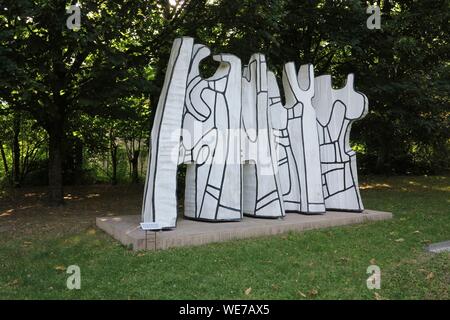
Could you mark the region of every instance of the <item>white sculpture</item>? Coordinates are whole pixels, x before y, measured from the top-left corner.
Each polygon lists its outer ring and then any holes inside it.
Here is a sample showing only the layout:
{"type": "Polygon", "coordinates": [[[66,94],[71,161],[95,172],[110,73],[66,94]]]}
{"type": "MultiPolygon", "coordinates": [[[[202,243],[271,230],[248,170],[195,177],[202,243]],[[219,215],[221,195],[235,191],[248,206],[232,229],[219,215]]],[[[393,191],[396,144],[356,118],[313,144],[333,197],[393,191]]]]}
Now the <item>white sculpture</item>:
{"type": "Polygon", "coordinates": [[[221,221],[240,220],[242,216],[241,199],[241,167],[239,161],[232,161],[239,156],[240,137],[233,137],[233,133],[240,133],[241,97],[241,66],[240,59],[233,55],[226,54],[216,55],[212,59],[221,62],[215,74],[207,79],[200,78],[199,65],[202,60],[210,55],[210,50],[204,45],[195,45],[190,65],[183,117],[183,131],[180,162],[187,163],[185,197],[185,216],[193,219],[215,221],[221,221]]]}
{"type": "Polygon", "coordinates": [[[278,174],[277,161],[275,154],[275,143],[271,128],[271,122],[269,110],[268,89],[268,76],[265,58],[263,54],[254,54],[250,59],[249,64],[243,68],[242,89],[242,148],[243,176],[244,180],[243,187],[243,197],[244,213],[251,216],[262,217],[281,217],[285,215],[284,203],[278,174]]]}
{"type": "Polygon", "coordinates": [[[291,212],[314,213],[325,213],[325,208],[321,180],[319,145],[316,127],[316,116],[315,111],[311,104],[311,100],[314,95],[314,73],[312,65],[302,65],[297,75],[294,63],[287,63],[283,71],[283,82],[286,104],[282,105],[277,83],[274,74],[270,72],[269,81],[269,95],[272,103],[271,107],[272,123],[277,139],[279,159],[280,173],[286,211],[291,212]]]}
{"type": "Polygon", "coordinates": [[[185,37],[176,39],[173,44],[164,83],[156,111],[154,123],[151,134],[151,147],[144,193],[142,212],[142,220],[149,225],[142,226],[149,229],[175,228],[177,216],[176,185],[177,167],[173,165],[173,149],[178,147],[179,142],[173,138],[172,133],[181,128],[187,79],[192,53],[193,39],[185,37]]]}
{"type": "Polygon", "coordinates": [[[185,218],[209,221],[240,221],[244,214],[255,217],[279,218],[290,212],[313,214],[322,213],[327,209],[362,211],[363,207],[358,188],[355,154],[348,145],[351,123],[367,114],[367,97],[353,90],[353,75],[349,75],[346,87],[338,90],[331,89],[331,76],[324,76],[314,79],[313,65],[302,65],[297,75],[294,63],[285,64],[283,75],[283,87],[286,103],[282,104],[275,75],[268,71],[264,54],[253,54],[248,65],[241,68],[241,59],[229,54],[221,54],[212,58],[221,63],[212,78],[204,79],[200,76],[199,63],[211,54],[209,48],[194,43],[192,38],[183,37],[174,41],[164,84],[156,111],[155,120],[152,130],[151,148],[142,211],[142,228],[146,230],[170,229],[176,227],[177,214],[176,187],[177,166],[182,163],[187,165],[184,210],[185,218]]]}
{"type": "Polygon", "coordinates": [[[354,75],[349,73],[345,87],[338,89],[333,89],[330,74],[315,78],[315,86],[316,94],[312,101],[317,114],[317,122],[320,145],[322,179],[326,208],[332,210],[364,211],[358,186],[356,159],[356,154],[351,148],[349,144],[350,129],[353,122],[364,117],[368,111],[368,100],[366,96],[354,90],[354,75]]]}

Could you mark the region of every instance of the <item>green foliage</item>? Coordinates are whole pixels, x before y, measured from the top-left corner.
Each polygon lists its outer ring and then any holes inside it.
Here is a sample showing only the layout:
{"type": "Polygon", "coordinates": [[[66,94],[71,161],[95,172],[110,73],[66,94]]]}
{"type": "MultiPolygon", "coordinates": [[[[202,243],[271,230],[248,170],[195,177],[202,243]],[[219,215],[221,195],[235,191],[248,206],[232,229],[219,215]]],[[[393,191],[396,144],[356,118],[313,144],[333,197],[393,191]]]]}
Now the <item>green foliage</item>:
{"type": "Polygon", "coordinates": [[[364,40],[362,51],[351,56],[349,62],[354,65],[358,75],[357,86],[368,94],[371,111],[367,118],[354,126],[359,134],[356,138],[367,146],[367,167],[374,168],[379,172],[430,172],[435,173],[449,168],[450,146],[449,142],[450,80],[450,32],[448,23],[450,16],[450,1],[435,1],[431,2],[417,1],[398,1],[393,4],[391,10],[384,10],[382,29],[364,40]]]}
{"type": "Polygon", "coordinates": [[[2,152],[0,162],[0,171],[3,174],[0,177],[6,185],[16,184],[20,185],[24,183],[29,184],[28,176],[35,171],[40,171],[42,164],[42,160],[47,156],[47,151],[45,142],[47,138],[45,131],[37,124],[36,120],[29,117],[27,113],[19,112],[8,113],[2,114],[0,111],[0,122],[4,125],[0,127],[0,141],[2,152]],[[15,154],[14,149],[17,148],[17,157],[14,157],[15,154]]]}
{"type": "MultiPolygon", "coordinates": [[[[66,7],[75,1],[57,0],[4,0],[0,9],[0,86],[1,114],[8,117],[17,112],[47,131],[46,145],[42,146],[39,156],[45,160],[48,150],[52,155],[58,149],[65,154],[62,158],[77,157],[71,154],[74,141],[80,141],[88,159],[109,153],[116,140],[124,140],[128,156],[121,161],[135,162],[134,157],[142,158],[141,146],[148,138],[173,39],[186,34],[211,47],[213,52],[230,52],[239,56],[244,64],[254,52],[264,52],[272,69],[279,75],[285,62],[314,63],[317,74],[332,73],[336,86],[342,85],[347,72],[357,73],[356,87],[368,95],[371,111],[365,119],[355,124],[352,137],[354,143],[361,146],[360,166],[366,172],[402,173],[439,172],[449,169],[450,41],[449,36],[450,0],[420,1],[381,1],[381,30],[366,29],[366,1],[354,0],[333,1],[329,0],[184,0],[173,6],[168,0],[86,1],[81,2],[81,29],[75,32],[66,27],[66,7]],[[50,147],[50,141],[57,141],[54,147],[50,147]]],[[[70,168],[70,158],[61,163],[68,180],[83,168],[70,168]]],[[[205,77],[213,72],[217,64],[208,58],[202,65],[202,73],[205,77]]],[[[25,126],[20,132],[30,135],[30,141],[37,131],[25,126]]],[[[12,127],[6,118],[1,118],[2,128],[11,131],[12,127]]],[[[12,155],[6,137],[2,139],[11,162],[12,155]]]]}

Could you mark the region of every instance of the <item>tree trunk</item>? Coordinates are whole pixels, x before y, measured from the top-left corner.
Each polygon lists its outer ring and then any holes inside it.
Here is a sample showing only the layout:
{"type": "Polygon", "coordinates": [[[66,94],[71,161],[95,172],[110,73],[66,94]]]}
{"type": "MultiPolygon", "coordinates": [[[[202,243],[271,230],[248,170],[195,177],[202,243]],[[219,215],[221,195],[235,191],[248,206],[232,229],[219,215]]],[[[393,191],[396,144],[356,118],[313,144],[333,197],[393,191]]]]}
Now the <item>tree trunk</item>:
{"type": "Polygon", "coordinates": [[[62,126],[55,124],[52,129],[48,132],[49,136],[49,176],[49,205],[55,206],[62,205],[64,202],[63,194],[62,171],[62,154],[63,132],[62,126]]]}
{"type": "Polygon", "coordinates": [[[0,151],[3,163],[5,174],[5,178],[6,176],[8,180],[9,178],[9,182],[12,182],[10,181],[9,170],[8,165],[5,152],[4,150],[3,143],[4,142],[0,141],[0,151]]]}
{"type": "Polygon", "coordinates": [[[117,169],[118,161],[117,156],[118,150],[118,146],[116,143],[116,138],[114,134],[114,132],[112,128],[110,128],[109,135],[110,143],[110,147],[111,161],[112,169],[111,184],[116,186],[117,182],[117,169]]]}
{"type": "Polygon", "coordinates": [[[377,159],[375,168],[375,172],[377,173],[381,173],[385,172],[386,155],[387,153],[386,149],[384,146],[380,148],[379,149],[377,153],[377,159]]]}
{"type": "Polygon", "coordinates": [[[116,185],[117,183],[117,154],[118,146],[114,144],[111,144],[111,158],[112,170],[111,183],[112,185],[116,185]]]}
{"type": "Polygon", "coordinates": [[[78,185],[82,184],[83,180],[83,143],[80,138],[75,138],[74,143],[74,171],[75,175],[74,180],[75,184],[78,185]]]}
{"type": "Polygon", "coordinates": [[[139,181],[138,166],[139,152],[140,154],[139,150],[135,150],[133,153],[133,156],[131,160],[130,161],[132,168],[132,183],[138,183],[139,181]]]}
{"type": "Polygon", "coordinates": [[[13,168],[12,172],[13,186],[14,188],[20,187],[20,146],[19,142],[20,128],[20,117],[19,113],[14,115],[13,130],[13,143],[12,147],[13,155],[13,168]]]}

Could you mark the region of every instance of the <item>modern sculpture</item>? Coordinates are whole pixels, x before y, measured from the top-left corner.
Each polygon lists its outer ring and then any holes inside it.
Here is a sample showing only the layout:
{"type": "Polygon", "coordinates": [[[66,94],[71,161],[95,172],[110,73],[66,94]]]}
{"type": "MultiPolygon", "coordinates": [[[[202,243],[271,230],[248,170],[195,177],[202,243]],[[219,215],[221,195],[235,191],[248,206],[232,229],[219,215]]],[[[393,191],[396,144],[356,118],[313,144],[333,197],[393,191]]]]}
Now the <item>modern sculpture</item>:
{"type": "Polygon", "coordinates": [[[241,62],[236,56],[225,54],[214,56],[213,59],[221,63],[212,78],[204,79],[200,78],[199,65],[202,60],[210,55],[210,51],[206,46],[194,45],[193,53],[187,80],[187,85],[183,115],[183,134],[181,138],[181,148],[182,162],[187,164],[185,196],[185,216],[193,219],[213,221],[241,220],[241,202],[240,193],[235,191],[242,188],[241,167],[237,161],[233,161],[234,154],[232,149],[233,143],[231,133],[240,128],[241,100],[236,93],[241,91],[241,62]]]}
{"type": "Polygon", "coordinates": [[[278,87],[274,74],[270,73],[270,95],[272,103],[271,110],[274,133],[277,137],[277,145],[280,150],[279,166],[282,177],[282,187],[286,210],[288,212],[315,213],[325,213],[325,208],[321,180],[320,159],[318,137],[316,127],[316,113],[312,105],[312,98],[314,94],[314,73],[312,64],[301,66],[297,76],[294,63],[286,63],[283,72],[283,82],[286,104],[282,106],[278,87]]]}
{"type": "Polygon", "coordinates": [[[269,111],[268,78],[267,67],[264,54],[254,54],[250,59],[249,64],[243,68],[242,91],[242,144],[243,180],[243,189],[242,193],[244,214],[257,217],[281,217],[285,215],[284,203],[281,190],[275,153],[275,138],[271,133],[271,120],[269,111]]]}
{"type": "Polygon", "coordinates": [[[210,49],[203,45],[195,44],[192,38],[184,37],[174,40],[164,84],[156,111],[151,137],[151,147],[143,202],[141,227],[146,230],[170,229],[176,227],[177,213],[176,188],[177,166],[183,163],[187,165],[184,210],[184,216],[189,219],[209,221],[240,221],[244,215],[263,218],[279,218],[290,212],[309,214],[320,214],[328,210],[364,211],[358,187],[355,152],[349,147],[349,136],[352,122],[364,117],[368,110],[367,96],[353,89],[353,75],[349,75],[346,86],[335,91],[331,85],[331,76],[327,75],[314,78],[313,65],[302,65],[297,73],[294,63],[286,63],[283,72],[283,87],[286,103],[282,105],[279,88],[274,73],[268,70],[264,54],[254,54],[243,68],[239,57],[223,53],[212,58],[221,63],[212,78],[204,79],[200,76],[199,63],[210,55],[210,49]]]}
{"type": "Polygon", "coordinates": [[[356,161],[356,154],[351,148],[349,144],[350,129],[353,122],[362,118],[368,113],[368,100],[365,95],[354,90],[354,75],[349,73],[345,87],[336,90],[332,89],[331,75],[323,75],[315,79],[316,94],[312,101],[317,114],[317,120],[320,145],[320,152],[323,190],[326,208],[332,210],[360,211],[364,209],[359,191],[358,184],[356,161]]]}

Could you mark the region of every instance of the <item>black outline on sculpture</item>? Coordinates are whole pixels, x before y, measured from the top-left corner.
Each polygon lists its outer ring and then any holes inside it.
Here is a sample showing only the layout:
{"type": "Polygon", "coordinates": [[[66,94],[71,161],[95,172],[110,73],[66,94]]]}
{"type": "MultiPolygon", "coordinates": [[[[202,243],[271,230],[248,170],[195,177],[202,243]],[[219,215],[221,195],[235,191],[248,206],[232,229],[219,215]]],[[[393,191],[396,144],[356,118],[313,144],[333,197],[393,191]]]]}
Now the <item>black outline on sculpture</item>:
{"type": "MultiPolygon", "coordinates": [[[[242,145],[243,155],[243,174],[244,184],[254,176],[254,185],[249,186],[253,189],[249,191],[254,193],[254,200],[248,202],[254,208],[247,212],[244,205],[244,215],[261,218],[276,218],[283,217],[285,213],[280,184],[276,166],[273,156],[274,141],[271,128],[271,124],[269,108],[267,63],[264,55],[258,53],[251,56],[248,65],[243,67],[242,86],[242,97],[247,99],[242,101],[242,134],[244,142],[242,145]],[[261,164],[261,154],[265,149],[266,144],[269,157],[262,160],[270,160],[271,174],[262,174],[261,164]],[[251,134],[245,125],[246,121],[254,122],[254,127],[250,129],[255,130],[255,137],[250,137],[251,134]],[[269,190],[265,193],[260,195],[261,190],[269,185],[270,184],[269,190]],[[256,151],[256,157],[252,159],[251,151],[256,151]],[[279,202],[274,206],[272,203],[279,202]],[[245,113],[249,113],[248,117],[245,113]],[[260,120],[263,121],[260,125],[260,120]]],[[[244,204],[247,199],[245,197],[244,204]]],[[[244,198],[244,192],[242,196],[244,198]]]]}
{"type": "Polygon", "coordinates": [[[310,85],[314,82],[313,66],[309,64],[301,66],[297,74],[295,64],[291,62],[286,64],[283,69],[283,86],[286,101],[284,105],[282,104],[278,86],[273,74],[271,72],[272,95],[270,98],[272,108],[280,109],[280,111],[273,111],[274,113],[283,111],[286,115],[286,122],[280,127],[273,127],[278,140],[278,147],[282,147],[284,156],[279,162],[280,170],[287,171],[289,178],[288,186],[284,186],[283,192],[286,212],[291,212],[313,214],[320,214],[325,212],[325,207],[322,189],[320,184],[321,174],[319,168],[314,168],[315,164],[320,162],[320,158],[319,149],[315,146],[313,141],[318,140],[317,133],[311,132],[314,135],[307,141],[305,137],[305,126],[310,119],[305,119],[306,112],[315,119],[315,110],[313,109],[311,100],[314,95],[314,87],[310,85]],[[316,169],[315,176],[311,177],[308,173],[308,168],[316,169]],[[316,192],[316,201],[311,201],[312,192],[316,192]],[[315,153],[311,154],[310,149],[316,147],[315,153]],[[312,211],[313,206],[318,208],[312,211]],[[314,188],[314,180],[316,180],[316,185],[314,188]],[[308,81],[305,87],[304,81],[308,81]],[[295,139],[296,143],[293,143],[292,139],[295,139]],[[299,131],[294,131],[298,128],[299,131]]]}
{"type": "MultiPolygon", "coordinates": [[[[171,89],[177,69],[181,69],[177,75],[181,79],[177,80],[186,83],[187,74],[188,68],[183,72],[182,65],[183,61],[179,62],[179,58],[183,53],[190,57],[192,55],[193,39],[186,37],[175,39],[172,48],[165,80],[158,104],[155,117],[154,126],[152,129],[151,149],[154,151],[150,153],[142,207],[142,218],[144,222],[148,222],[147,216],[151,215],[151,220],[154,224],[156,220],[157,211],[162,211],[169,220],[174,220],[173,223],[167,222],[161,225],[154,226],[162,229],[176,227],[177,214],[176,199],[176,184],[177,168],[163,172],[163,170],[159,170],[160,156],[160,145],[161,131],[163,126],[167,127],[170,125],[165,120],[165,113],[168,101],[169,93],[171,89]],[[156,189],[163,191],[160,189],[170,189],[168,197],[172,199],[169,204],[159,201],[155,194],[156,189]],[[150,206],[150,210],[147,204],[149,188],[151,193],[150,206]],[[165,178],[157,180],[157,176],[163,174],[169,177],[165,178]],[[162,209],[156,208],[162,206],[162,209]]],[[[181,118],[183,110],[183,105],[178,111],[180,113],[177,118],[181,125],[181,118]]],[[[167,155],[164,155],[162,161],[167,160],[167,155]]],[[[177,101],[178,105],[181,102],[177,101]]],[[[176,109],[171,112],[176,112],[176,109]]]]}
{"type": "MultiPolygon", "coordinates": [[[[226,97],[229,87],[229,78],[233,72],[237,72],[232,68],[239,68],[239,76],[241,68],[240,60],[233,55],[225,54],[216,55],[212,58],[221,63],[213,76],[206,79],[201,78],[199,70],[199,65],[201,61],[210,55],[210,49],[203,45],[194,45],[194,53],[190,65],[186,95],[185,108],[182,127],[185,129],[186,124],[186,115],[190,115],[195,119],[191,120],[205,123],[212,120],[212,125],[207,132],[215,131],[219,133],[216,137],[225,132],[226,146],[226,153],[222,159],[223,163],[215,163],[217,146],[217,141],[215,146],[209,146],[211,157],[211,163],[207,164],[198,164],[192,159],[185,163],[189,165],[186,174],[186,180],[194,179],[196,185],[192,186],[186,183],[185,200],[185,210],[184,217],[188,219],[207,221],[238,221],[242,219],[242,203],[240,193],[236,195],[234,200],[239,199],[239,207],[232,207],[224,204],[222,198],[224,191],[234,187],[224,183],[229,174],[227,176],[227,170],[229,166],[227,161],[230,151],[230,133],[226,130],[230,128],[230,116],[229,102],[226,97]],[[226,128],[220,128],[221,124],[217,119],[218,99],[222,100],[224,109],[226,116],[226,128]],[[204,207],[207,203],[209,207],[211,202],[215,202],[214,217],[205,217],[204,207]],[[214,104],[210,105],[202,96],[205,91],[213,92],[214,96],[214,104]],[[207,170],[207,174],[204,186],[199,186],[198,181],[198,176],[202,174],[201,170],[207,170]],[[205,110],[209,110],[209,114],[205,114],[197,109],[202,105],[194,105],[192,100],[196,98],[202,102],[205,110]],[[187,204],[192,192],[194,200],[193,213],[186,209],[192,207],[187,204]],[[220,181],[219,185],[214,185],[211,181],[219,169],[219,177],[220,181]],[[224,87],[220,89],[217,88],[220,81],[225,81],[224,87]],[[227,213],[233,217],[227,218],[220,217],[227,213]],[[199,193],[201,198],[200,205],[198,202],[199,193]],[[231,61],[226,60],[235,60],[232,65],[231,61]],[[200,93],[197,92],[200,85],[200,93]],[[197,97],[192,95],[197,93],[197,97]],[[237,216],[235,212],[239,213],[237,216]]],[[[239,181],[239,188],[242,189],[242,175],[240,172],[241,168],[240,165],[238,169],[239,181]]],[[[205,133],[196,144],[200,142],[207,133],[205,133]]],[[[235,129],[240,129],[240,123],[238,123],[239,127],[235,129]]],[[[192,149],[187,151],[192,153],[192,149]]],[[[181,144],[184,145],[182,140],[181,144]]]]}
{"type": "MultiPolygon", "coordinates": [[[[321,158],[322,180],[324,192],[325,203],[327,210],[333,210],[363,212],[364,208],[361,199],[356,169],[356,154],[349,145],[349,139],[352,123],[363,118],[368,113],[368,101],[366,95],[354,89],[354,74],[348,74],[346,84],[341,89],[333,89],[331,75],[325,75],[315,78],[315,86],[320,82],[326,83],[326,89],[332,98],[331,105],[318,103],[313,98],[313,105],[319,112],[325,108],[330,108],[328,117],[325,122],[321,122],[319,115],[317,118],[318,132],[322,131],[321,135],[319,134],[322,138],[319,142],[321,149],[321,158]],[[359,95],[363,102],[361,106],[361,112],[355,118],[348,118],[348,111],[349,107],[343,100],[333,97],[351,89],[354,95],[359,95]],[[347,200],[344,205],[339,207],[330,205],[330,198],[338,196],[350,190],[353,190],[357,203],[349,204],[347,200]],[[340,121],[338,138],[332,136],[329,128],[334,116],[337,114],[338,106],[342,106],[344,111],[343,116],[340,121]],[[332,172],[339,172],[342,171],[344,189],[336,187],[336,183],[327,179],[327,175],[332,172]],[[326,145],[330,145],[334,150],[334,161],[329,161],[322,151],[326,145]],[[351,182],[347,188],[346,166],[350,172],[351,182]],[[328,170],[323,170],[330,165],[334,165],[338,167],[328,170]],[[331,188],[339,190],[330,194],[331,188]],[[349,158],[344,160],[345,157],[349,158]]],[[[323,96],[324,92],[320,92],[320,88],[316,88],[318,95],[314,98],[319,99],[323,96]]]]}
{"type": "Polygon", "coordinates": [[[202,221],[240,221],[244,215],[261,218],[279,218],[290,212],[313,214],[322,213],[326,210],[363,211],[363,206],[359,192],[356,167],[356,153],[349,147],[349,137],[352,123],[364,117],[368,110],[367,97],[354,89],[354,75],[350,74],[344,87],[340,89],[332,89],[330,75],[315,78],[313,68],[310,64],[301,66],[297,73],[294,62],[285,64],[282,77],[286,103],[282,104],[278,85],[274,74],[268,71],[265,56],[261,54],[253,54],[247,66],[241,67],[240,59],[231,54],[218,54],[212,58],[221,63],[212,77],[204,79],[200,76],[199,65],[211,52],[206,46],[194,43],[192,38],[185,37],[174,40],[164,84],[156,112],[142,208],[142,227],[146,230],[169,229],[177,226],[177,204],[176,193],[178,164],[187,164],[184,218],[202,221]],[[256,152],[247,148],[251,145],[256,146],[262,142],[268,145],[271,172],[267,177],[261,174],[260,149],[256,152]],[[202,123],[201,133],[193,132],[199,136],[188,141],[184,129],[202,123]],[[251,182],[246,190],[255,198],[244,205],[244,183],[251,182]],[[238,134],[237,140],[231,140],[229,129],[236,129],[238,134]],[[178,160],[170,159],[170,147],[178,152],[178,160]],[[225,140],[225,154],[216,153],[220,145],[225,140]],[[236,156],[234,147],[238,147],[237,163],[230,163],[231,156],[236,156]],[[342,174],[342,179],[329,179],[330,174],[342,174]],[[350,110],[360,110],[359,114],[350,116],[350,110]],[[353,190],[354,196],[348,196],[348,190],[353,190]],[[332,120],[341,113],[338,122],[332,120]],[[269,182],[271,186],[260,194],[269,182]],[[170,114],[166,114],[167,108],[172,108],[170,114]],[[173,140],[167,137],[175,132],[173,140]],[[261,135],[260,128],[267,131],[261,135]],[[335,128],[337,136],[331,131],[335,128]],[[177,137],[178,129],[182,133],[177,137]]]}

